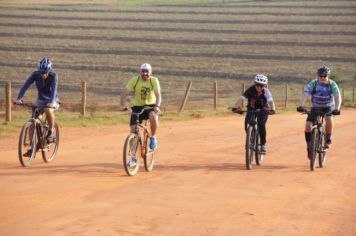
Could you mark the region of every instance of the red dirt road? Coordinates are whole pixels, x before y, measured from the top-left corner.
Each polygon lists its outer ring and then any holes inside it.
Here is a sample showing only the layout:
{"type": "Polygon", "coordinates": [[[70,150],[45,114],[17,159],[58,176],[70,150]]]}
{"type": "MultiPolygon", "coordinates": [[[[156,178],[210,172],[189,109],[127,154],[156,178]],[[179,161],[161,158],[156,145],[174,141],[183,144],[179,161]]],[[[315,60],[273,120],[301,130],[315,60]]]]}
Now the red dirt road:
{"type": "Polygon", "coordinates": [[[136,177],[127,177],[122,166],[122,147],[128,128],[124,126],[97,128],[61,129],[62,138],[57,160],[50,164],[44,164],[38,154],[31,168],[21,168],[17,158],[17,139],[0,140],[0,188],[1,192],[0,211],[0,235],[210,235],[314,235],[356,235],[356,121],[356,110],[343,110],[342,115],[336,118],[333,147],[330,151],[325,168],[310,172],[306,154],[303,129],[306,116],[294,113],[278,114],[269,118],[268,127],[268,153],[262,166],[254,166],[254,170],[246,171],[244,161],[244,144],[243,117],[239,115],[215,118],[206,118],[183,122],[162,122],[159,132],[159,146],[157,163],[153,172],[147,174],[142,167],[136,177]]]}

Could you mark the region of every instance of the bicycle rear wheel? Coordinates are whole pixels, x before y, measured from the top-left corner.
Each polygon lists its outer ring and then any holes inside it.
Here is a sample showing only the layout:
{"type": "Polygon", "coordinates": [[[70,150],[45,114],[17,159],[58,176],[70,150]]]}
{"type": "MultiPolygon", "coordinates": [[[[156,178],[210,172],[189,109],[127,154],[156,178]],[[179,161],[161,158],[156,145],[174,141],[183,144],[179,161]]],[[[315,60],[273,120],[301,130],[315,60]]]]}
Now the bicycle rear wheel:
{"type": "Polygon", "coordinates": [[[321,138],[320,136],[321,142],[321,147],[319,147],[318,158],[319,162],[319,166],[320,168],[324,167],[327,158],[326,151],[324,148],[324,147],[326,143],[325,144],[325,139],[324,134],[321,134],[321,138]]]}
{"type": "MultiPolygon", "coordinates": [[[[55,161],[57,151],[59,146],[59,137],[60,139],[59,132],[59,128],[57,124],[56,122],[54,127],[55,129],[55,140],[54,138],[53,142],[48,142],[46,139],[44,147],[42,147],[42,158],[44,162],[48,163],[53,161],[54,159],[55,161]]],[[[44,134],[44,136],[45,138],[47,134],[44,134]]]]}
{"type": "Polygon", "coordinates": [[[252,126],[249,126],[246,133],[246,142],[245,146],[246,154],[245,160],[246,164],[246,168],[247,170],[251,170],[252,169],[252,165],[254,153],[254,148],[253,150],[255,132],[252,126]]]}
{"type": "Polygon", "coordinates": [[[140,154],[141,150],[140,152],[141,141],[138,135],[132,133],[127,136],[124,146],[123,155],[123,162],[124,168],[128,176],[135,176],[139,169],[140,154]]]}
{"type": "Polygon", "coordinates": [[[35,121],[31,120],[26,122],[22,128],[19,139],[18,148],[18,152],[19,160],[22,166],[27,167],[31,166],[32,162],[35,157],[36,153],[36,146],[37,142],[36,138],[35,121]]]}
{"type": "Polygon", "coordinates": [[[313,171],[314,171],[316,163],[316,159],[318,147],[319,133],[317,129],[313,129],[312,133],[311,142],[312,155],[310,161],[310,170],[313,171]]]}
{"type": "Polygon", "coordinates": [[[155,159],[155,157],[154,152],[156,151],[150,149],[149,147],[150,139],[147,134],[146,136],[145,134],[145,149],[144,162],[145,170],[149,172],[153,170],[155,159]]]}

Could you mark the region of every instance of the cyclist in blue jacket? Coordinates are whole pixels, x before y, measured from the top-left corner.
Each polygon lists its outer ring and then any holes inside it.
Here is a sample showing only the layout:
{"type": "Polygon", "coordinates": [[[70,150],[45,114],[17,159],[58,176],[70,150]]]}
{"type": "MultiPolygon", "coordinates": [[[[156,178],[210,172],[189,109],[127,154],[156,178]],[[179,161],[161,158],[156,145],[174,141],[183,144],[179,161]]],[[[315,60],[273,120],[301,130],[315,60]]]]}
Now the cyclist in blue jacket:
{"type": "Polygon", "coordinates": [[[298,112],[305,112],[305,103],[310,95],[312,99],[312,105],[311,112],[308,116],[306,121],[305,130],[305,138],[307,145],[308,158],[310,159],[311,155],[311,151],[310,147],[312,126],[316,119],[316,114],[312,111],[322,111],[328,113],[328,112],[332,113],[325,118],[326,127],[325,128],[326,132],[325,139],[326,143],[325,148],[331,148],[332,139],[333,119],[332,115],[339,115],[340,113],[341,102],[342,100],[338,86],[334,81],[329,78],[331,71],[328,67],[322,65],[317,71],[317,78],[311,81],[307,86],[302,97],[300,104],[297,108],[298,112]]]}
{"type": "Polygon", "coordinates": [[[49,130],[47,138],[49,142],[55,140],[55,134],[54,129],[55,119],[54,110],[59,109],[59,100],[57,96],[58,79],[58,75],[52,69],[53,64],[49,58],[44,58],[38,63],[37,70],[32,73],[27,79],[23,85],[17,97],[16,104],[22,104],[23,102],[22,98],[23,98],[28,88],[35,82],[38,93],[37,99],[35,103],[36,106],[45,106],[44,109],[49,126],[49,130]]]}

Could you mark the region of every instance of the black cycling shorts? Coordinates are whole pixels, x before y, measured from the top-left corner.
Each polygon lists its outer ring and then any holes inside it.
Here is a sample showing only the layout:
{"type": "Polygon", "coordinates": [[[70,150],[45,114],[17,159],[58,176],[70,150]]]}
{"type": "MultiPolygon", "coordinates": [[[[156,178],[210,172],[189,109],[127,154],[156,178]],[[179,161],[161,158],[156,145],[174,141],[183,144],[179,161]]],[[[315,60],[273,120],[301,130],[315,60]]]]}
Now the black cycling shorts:
{"type": "MultiPolygon", "coordinates": [[[[146,105],[146,107],[148,106],[153,108],[151,109],[146,109],[139,117],[139,123],[142,123],[143,120],[145,120],[149,119],[149,116],[150,112],[154,110],[155,105],[146,105]]],[[[131,108],[133,113],[137,113],[141,112],[144,107],[145,106],[134,106],[131,108]]],[[[131,115],[130,122],[130,126],[135,125],[136,123],[136,117],[135,115],[131,115]]]]}
{"type": "MultiPolygon", "coordinates": [[[[308,114],[307,121],[314,123],[316,122],[317,114],[317,112],[330,113],[332,111],[331,107],[324,107],[320,108],[313,108],[312,107],[311,112],[312,113],[308,114]]],[[[332,116],[330,115],[332,114],[328,115],[328,116],[332,116]]]]}

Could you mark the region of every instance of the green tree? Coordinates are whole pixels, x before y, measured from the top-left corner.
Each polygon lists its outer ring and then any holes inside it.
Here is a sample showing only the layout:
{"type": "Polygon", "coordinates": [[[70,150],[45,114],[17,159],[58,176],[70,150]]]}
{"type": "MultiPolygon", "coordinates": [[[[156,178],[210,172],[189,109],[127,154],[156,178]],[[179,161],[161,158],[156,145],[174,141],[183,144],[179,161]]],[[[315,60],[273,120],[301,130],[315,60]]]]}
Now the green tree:
{"type": "Polygon", "coordinates": [[[342,82],[342,81],[341,77],[337,74],[332,72],[330,76],[330,80],[331,79],[337,83],[339,86],[342,82]]]}

